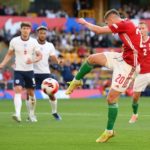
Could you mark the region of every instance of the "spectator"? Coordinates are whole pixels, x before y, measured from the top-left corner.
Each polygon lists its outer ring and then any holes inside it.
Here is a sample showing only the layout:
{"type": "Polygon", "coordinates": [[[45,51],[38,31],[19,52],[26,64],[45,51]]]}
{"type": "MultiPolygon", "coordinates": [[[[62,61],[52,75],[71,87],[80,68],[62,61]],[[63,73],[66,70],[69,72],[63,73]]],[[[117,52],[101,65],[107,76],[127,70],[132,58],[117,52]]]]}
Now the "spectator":
{"type": "Polygon", "coordinates": [[[5,86],[5,91],[7,89],[9,81],[12,79],[12,72],[7,68],[6,68],[3,73],[3,78],[5,86]]]}
{"type": "Polygon", "coordinates": [[[81,43],[81,46],[80,44],[77,50],[78,56],[80,57],[84,57],[88,51],[86,46],[85,43],[81,43]]]}
{"type": "Polygon", "coordinates": [[[3,77],[2,73],[0,71],[0,90],[4,88],[4,84],[3,77]]]}
{"type": "Polygon", "coordinates": [[[5,6],[0,5],[0,15],[3,16],[5,15],[5,6]]]}
{"type": "Polygon", "coordinates": [[[77,17],[79,12],[81,9],[81,4],[80,0],[75,0],[73,5],[74,11],[74,16],[77,17]]]}
{"type": "Polygon", "coordinates": [[[72,73],[73,69],[73,67],[68,59],[66,62],[63,62],[62,67],[61,73],[64,81],[67,82],[71,81],[74,77],[72,73]]]}

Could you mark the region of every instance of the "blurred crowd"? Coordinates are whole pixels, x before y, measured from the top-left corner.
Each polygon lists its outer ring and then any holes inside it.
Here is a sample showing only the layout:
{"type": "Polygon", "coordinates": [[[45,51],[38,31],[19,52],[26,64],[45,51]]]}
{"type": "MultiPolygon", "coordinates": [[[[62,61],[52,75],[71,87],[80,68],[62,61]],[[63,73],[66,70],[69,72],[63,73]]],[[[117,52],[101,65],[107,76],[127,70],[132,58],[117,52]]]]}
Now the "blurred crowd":
{"type": "MultiPolygon", "coordinates": [[[[11,6],[0,5],[0,15],[3,16],[8,16],[6,15],[13,16],[27,16],[31,14],[29,13],[32,13],[37,16],[40,16],[50,18],[59,18],[63,17],[67,18],[70,16],[63,10],[59,9],[55,10],[49,9],[44,9],[40,8],[38,12],[31,11],[25,11],[18,13],[18,7],[17,5],[11,6]]],[[[131,2],[126,4],[121,4],[121,7],[118,9],[120,13],[121,13],[123,17],[132,18],[146,19],[150,19],[150,5],[145,6],[141,6],[131,2]]],[[[92,9],[93,7],[93,1],[89,0],[75,0],[72,7],[73,7],[73,11],[74,13],[72,17],[77,17],[80,10],[87,9],[92,9]]]]}
{"type": "Polygon", "coordinates": [[[68,18],[68,14],[63,10],[55,10],[45,9],[41,9],[37,12],[32,12],[32,13],[28,11],[23,11],[19,13],[17,10],[18,6],[17,8],[17,5],[13,6],[10,6],[0,5],[0,16],[31,16],[29,15],[33,16],[32,15],[41,17],[54,18],[59,18],[63,17],[68,18]]]}
{"type": "Polygon", "coordinates": [[[13,79],[13,75],[12,71],[8,68],[5,68],[1,73],[0,71],[0,89],[7,89],[12,88],[13,79]]]}
{"type": "Polygon", "coordinates": [[[17,6],[12,6],[0,5],[0,16],[26,16],[27,14],[27,12],[23,12],[19,13],[17,11],[17,6]]]}
{"type": "Polygon", "coordinates": [[[133,19],[150,19],[150,5],[145,6],[145,8],[143,5],[143,7],[139,5],[135,4],[131,2],[131,3],[121,5],[123,6],[118,9],[122,16],[133,19]]]}

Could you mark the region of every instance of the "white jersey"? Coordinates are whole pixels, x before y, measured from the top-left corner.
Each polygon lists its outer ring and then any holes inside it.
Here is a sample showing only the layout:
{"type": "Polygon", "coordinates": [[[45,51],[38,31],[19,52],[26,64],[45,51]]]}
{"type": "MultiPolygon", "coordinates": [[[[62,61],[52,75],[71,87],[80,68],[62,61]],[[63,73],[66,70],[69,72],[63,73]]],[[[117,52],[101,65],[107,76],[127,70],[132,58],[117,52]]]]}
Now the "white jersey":
{"type": "Polygon", "coordinates": [[[40,44],[37,42],[40,49],[40,51],[42,54],[42,60],[41,60],[38,62],[34,64],[34,73],[37,74],[50,74],[49,64],[49,60],[48,62],[50,56],[55,55],[55,49],[52,43],[46,41],[44,44],[40,44]]]}
{"type": "Polygon", "coordinates": [[[15,54],[15,70],[18,71],[32,71],[33,69],[33,64],[26,64],[28,58],[33,59],[33,55],[35,54],[35,51],[39,51],[39,48],[35,39],[31,38],[31,37],[27,40],[26,41],[22,40],[20,36],[14,38],[10,41],[9,48],[9,49],[14,50],[15,54]]]}

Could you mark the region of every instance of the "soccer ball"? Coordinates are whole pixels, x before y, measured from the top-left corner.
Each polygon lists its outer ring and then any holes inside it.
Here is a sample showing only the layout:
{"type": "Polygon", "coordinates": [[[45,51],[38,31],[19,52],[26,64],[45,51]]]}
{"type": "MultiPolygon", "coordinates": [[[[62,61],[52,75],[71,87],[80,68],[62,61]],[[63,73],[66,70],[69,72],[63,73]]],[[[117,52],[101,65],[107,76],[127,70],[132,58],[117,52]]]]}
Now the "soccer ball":
{"type": "Polygon", "coordinates": [[[59,87],[59,83],[54,79],[50,78],[45,78],[47,79],[43,80],[41,87],[44,93],[48,95],[53,95],[58,91],[59,87]]]}

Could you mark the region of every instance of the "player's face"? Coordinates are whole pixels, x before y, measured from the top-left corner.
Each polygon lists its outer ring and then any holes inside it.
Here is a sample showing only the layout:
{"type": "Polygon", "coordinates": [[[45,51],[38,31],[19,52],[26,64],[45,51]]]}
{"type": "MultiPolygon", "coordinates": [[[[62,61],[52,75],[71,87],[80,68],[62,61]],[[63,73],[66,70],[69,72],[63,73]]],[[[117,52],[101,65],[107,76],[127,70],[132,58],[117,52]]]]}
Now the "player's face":
{"type": "Polygon", "coordinates": [[[25,37],[29,37],[31,31],[31,27],[23,26],[25,27],[22,27],[20,31],[21,31],[21,36],[25,37]]]}
{"type": "Polygon", "coordinates": [[[148,34],[148,29],[147,25],[143,24],[141,24],[139,25],[139,29],[141,32],[142,37],[143,36],[147,36],[148,34]]]}
{"type": "Polygon", "coordinates": [[[47,31],[45,30],[39,30],[38,33],[38,39],[41,41],[45,41],[47,36],[47,31]]]}
{"type": "Polygon", "coordinates": [[[113,18],[111,16],[109,17],[105,20],[105,23],[109,26],[115,23],[113,18]]]}

